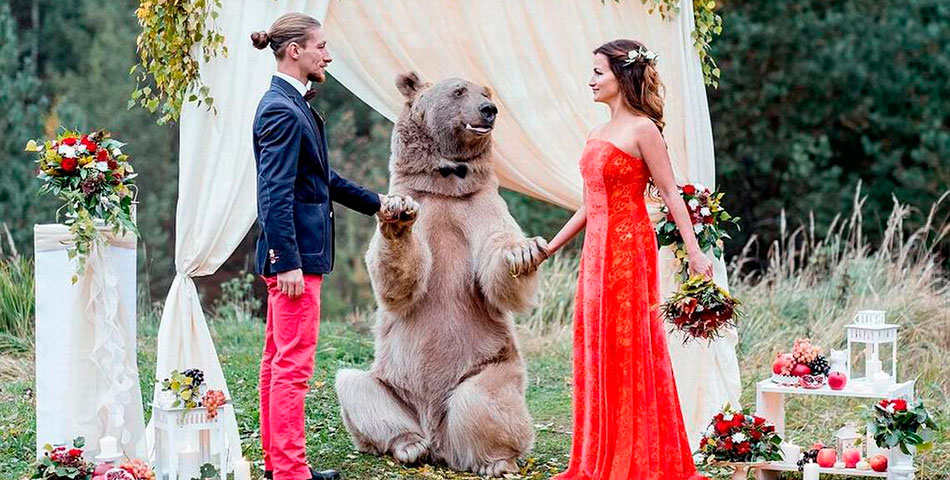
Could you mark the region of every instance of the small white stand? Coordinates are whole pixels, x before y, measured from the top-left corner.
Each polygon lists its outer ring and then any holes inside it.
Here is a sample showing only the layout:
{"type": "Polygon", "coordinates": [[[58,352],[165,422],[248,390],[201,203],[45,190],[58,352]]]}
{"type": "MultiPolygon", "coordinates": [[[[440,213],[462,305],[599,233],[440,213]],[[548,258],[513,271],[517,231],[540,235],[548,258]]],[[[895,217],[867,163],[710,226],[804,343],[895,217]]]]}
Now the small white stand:
{"type": "MultiPolygon", "coordinates": [[[[892,384],[887,389],[882,391],[873,389],[869,379],[850,380],[844,390],[832,390],[826,385],[817,389],[806,389],[799,387],[789,387],[776,384],[767,379],[756,383],[756,414],[775,424],[776,432],[785,439],[785,394],[802,395],[819,395],[841,397],[868,398],[877,398],[881,399],[903,397],[914,398],[914,381],[892,384]]],[[[900,466],[896,465],[895,447],[889,453],[889,467],[887,472],[876,472],[871,470],[820,468],[818,474],[847,475],[852,476],[885,478],[889,480],[910,480],[916,470],[911,457],[901,459],[900,466]]],[[[755,479],[760,480],[778,480],[781,471],[798,471],[796,460],[786,459],[786,461],[768,463],[755,469],[755,479]]]]}
{"type": "Polygon", "coordinates": [[[232,407],[229,403],[219,407],[217,416],[213,419],[208,418],[205,408],[199,407],[188,410],[181,408],[163,408],[153,403],[153,420],[155,428],[154,450],[151,455],[157,480],[189,480],[197,476],[199,467],[209,462],[219,469],[221,478],[226,478],[228,471],[228,439],[222,419],[225,412],[232,407]]]}

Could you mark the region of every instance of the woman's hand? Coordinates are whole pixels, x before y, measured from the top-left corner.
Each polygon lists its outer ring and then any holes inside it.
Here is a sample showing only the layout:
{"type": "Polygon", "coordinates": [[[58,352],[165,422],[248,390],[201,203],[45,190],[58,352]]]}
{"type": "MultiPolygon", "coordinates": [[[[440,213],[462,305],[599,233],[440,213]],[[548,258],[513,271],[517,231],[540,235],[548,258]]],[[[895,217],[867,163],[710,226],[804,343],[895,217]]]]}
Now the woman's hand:
{"type": "Polygon", "coordinates": [[[696,250],[689,253],[688,256],[688,262],[690,271],[692,275],[703,275],[710,279],[713,279],[713,269],[712,262],[700,251],[696,250]]]}

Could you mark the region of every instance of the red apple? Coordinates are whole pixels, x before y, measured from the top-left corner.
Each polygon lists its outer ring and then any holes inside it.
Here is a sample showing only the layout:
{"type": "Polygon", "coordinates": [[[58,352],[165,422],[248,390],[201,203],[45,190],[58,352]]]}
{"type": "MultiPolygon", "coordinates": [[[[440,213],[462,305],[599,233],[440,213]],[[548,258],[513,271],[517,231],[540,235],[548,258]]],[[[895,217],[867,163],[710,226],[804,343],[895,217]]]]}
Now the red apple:
{"type": "Polygon", "coordinates": [[[793,363],[794,362],[792,354],[786,353],[785,354],[779,353],[773,363],[772,369],[774,374],[781,375],[786,368],[790,370],[793,363]]]}
{"type": "Polygon", "coordinates": [[[811,374],[811,368],[806,364],[798,363],[793,367],[792,371],[792,375],[800,377],[811,374]]]}
{"type": "Polygon", "coordinates": [[[820,467],[829,468],[833,467],[833,466],[837,460],[836,450],[832,448],[822,448],[818,453],[817,458],[817,462],[820,467]]]}
{"type": "Polygon", "coordinates": [[[872,469],[877,472],[883,472],[887,471],[888,465],[888,460],[886,456],[882,454],[876,454],[869,459],[869,463],[872,469]]]}
{"type": "Polygon", "coordinates": [[[845,374],[841,372],[831,372],[828,377],[827,382],[829,386],[832,390],[841,390],[845,387],[847,382],[847,378],[845,374]]]}
{"type": "Polygon", "coordinates": [[[842,455],[842,459],[844,462],[846,468],[855,468],[857,464],[861,458],[861,453],[859,449],[853,448],[845,449],[842,455]]]}

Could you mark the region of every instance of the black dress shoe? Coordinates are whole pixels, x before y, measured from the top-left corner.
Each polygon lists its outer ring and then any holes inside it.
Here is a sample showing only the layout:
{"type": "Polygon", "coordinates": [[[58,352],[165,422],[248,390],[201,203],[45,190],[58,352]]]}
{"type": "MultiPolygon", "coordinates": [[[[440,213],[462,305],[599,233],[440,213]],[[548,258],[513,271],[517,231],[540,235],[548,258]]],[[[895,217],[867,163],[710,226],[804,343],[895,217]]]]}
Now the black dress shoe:
{"type": "MultiPolygon", "coordinates": [[[[337,471],[333,470],[329,470],[317,472],[312,468],[310,468],[311,480],[339,480],[341,477],[337,471]]],[[[273,472],[269,470],[265,470],[263,478],[267,480],[273,480],[273,472]]]]}

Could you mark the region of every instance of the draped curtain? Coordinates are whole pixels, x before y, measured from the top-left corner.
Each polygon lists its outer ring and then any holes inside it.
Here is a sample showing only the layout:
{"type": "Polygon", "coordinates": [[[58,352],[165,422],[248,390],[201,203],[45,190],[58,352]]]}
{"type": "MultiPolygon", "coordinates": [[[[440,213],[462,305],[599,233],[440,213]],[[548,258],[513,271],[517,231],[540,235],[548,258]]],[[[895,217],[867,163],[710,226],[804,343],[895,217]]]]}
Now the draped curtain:
{"type": "MultiPolygon", "coordinates": [[[[176,277],[166,302],[159,333],[157,376],[163,379],[173,368],[203,367],[209,385],[227,389],[192,278],[213,273],[231,254],[256,219],[255,172],[250,127],[258,100],[267,88],[275,65],[272,55],[252,48],[249,33],[266,29],[282,13],[299,10],[323,21],[333,61],[329,73],[381,114],[394,121],[403,102],[393,83],[396,75],[413,69],[430,82],[456,75],[492,87],[500,112],[494,135],[497,172],[503,186],[573,210],[581,201],[581,180],[577,164],[588,130],[607,119],[607,109],[590,101],[591,50],[605,41],[621,37],[639,39],[660,55],[658,69],[666,88],[666,138],[677,179],[713,186],[715,170],[711,128],[699,60],[689,35],[693,28],[690,1],[682,2],[680,15],[665,21],[635,0],[617,2],[593,0],[572,2],[491,0],[463,2],[448,0],[347,0],[343,1],[227,0],[217,21],[225,36],[229,54],[202,66],[202,81],[212,89],[217,114],[188,103],[181,116],[180,172],[176,240],[176,277]]],[[[735,354],[735,331],[716,342],[682,347],[675,335],[669,340],[677,382],[692,445],[714,410],[726,401],[738,402],[739,374],[735,354]]],[[[661,266],[666,291],[671,289],[669,258],[661,266]]],[[[237,425],[232,415],[225,419],[231,427],[232,441],[237,439],[237,425]]],[[[717,262],[717,281],[725,285],[724,266],[717,262]]]]}

